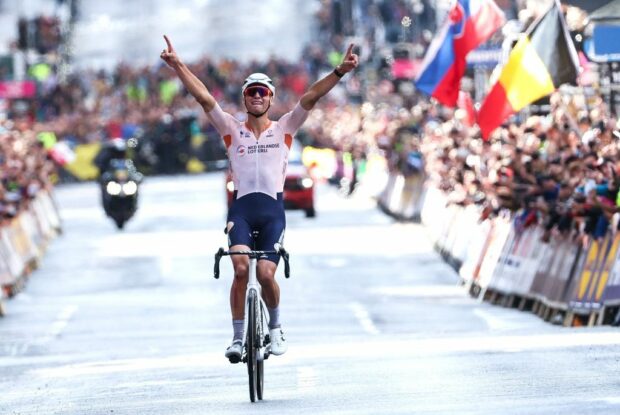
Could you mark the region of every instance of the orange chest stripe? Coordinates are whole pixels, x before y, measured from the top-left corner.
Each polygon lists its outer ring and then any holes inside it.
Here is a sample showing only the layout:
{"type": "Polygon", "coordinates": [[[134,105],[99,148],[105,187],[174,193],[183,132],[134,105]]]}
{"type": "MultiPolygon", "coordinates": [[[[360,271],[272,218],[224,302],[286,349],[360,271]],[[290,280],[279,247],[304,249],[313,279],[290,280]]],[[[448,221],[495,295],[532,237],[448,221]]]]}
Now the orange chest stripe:
{"type": "Polygon", "coordinates": [[[225,135],[223,138],[225,145],[227,149],[230,147],[232,139],[232,136],[230,135],[225,135]]]}

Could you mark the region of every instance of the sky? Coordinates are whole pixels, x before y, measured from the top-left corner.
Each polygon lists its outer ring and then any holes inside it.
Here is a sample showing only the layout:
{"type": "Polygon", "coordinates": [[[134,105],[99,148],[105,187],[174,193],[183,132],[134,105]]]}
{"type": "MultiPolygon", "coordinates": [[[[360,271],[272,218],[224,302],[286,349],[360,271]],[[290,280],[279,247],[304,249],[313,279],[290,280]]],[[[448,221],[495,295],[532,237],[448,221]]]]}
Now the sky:
{"type": "MultiPolygon", "coordinates": [[[[298,59],[305,43],[310,39],[314,13],[318,5],[318,1],[298,0],[80,0],[81,13],[72,36],[72,50],[76,67],[110,67],[120,60],[141,64],[155,63],[165,44],[162,35],[167,34],[181,57],[186,60],[192,60],[204,55],[233,57],[242,61],[265,58],[272,54],[298,59]]],[[[16,36],[16,21],[19,16],[33,17],[39,13],[66,16],[66,9],[58,6],[56,0],[0,0],[0,50],[6,54],[8,41],[16,36]]]]}

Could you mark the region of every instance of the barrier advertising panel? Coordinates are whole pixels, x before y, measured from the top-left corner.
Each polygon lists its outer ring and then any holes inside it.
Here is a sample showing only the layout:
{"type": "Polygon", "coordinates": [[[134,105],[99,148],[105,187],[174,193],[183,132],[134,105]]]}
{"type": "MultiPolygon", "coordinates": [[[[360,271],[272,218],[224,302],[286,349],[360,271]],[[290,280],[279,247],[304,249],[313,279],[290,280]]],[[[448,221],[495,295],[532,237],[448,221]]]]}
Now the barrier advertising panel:
{"type": "Polygon", "coordinates": [[[602,305],[602,297],[609,278],[609,275],[617,256],[619,239],[609,234],[600,240],[593,240],[590,244],[583,267],[575,284],[573,298],[570,304],[571,308],[575,310],[582,310],[599,309],[602,305]]]}
{"type": "Polygon", "coordinates": [[[460,276],[467,284],[478,278],[481,265],[491,241],[491,235],[493,231],[493,222],[490,220],[484,220],[483,222],[476,225],[475,229],[472,233],[472,238],[468,247],[465,260],[462,265],[459,271],[460,276]]]}
{"type": "Polygon", "coordinates": [[[520,241],[519,256],[523,260],[522,270],[517,276],[515,285],[513,288],[513,292],[520,295],[529,297],[531,293],[531,288],[543,255],[541,238],[543,232],[541,228],[537,226],[528,228],[524,231],[520,241]]]}
{"type": "Polygon", "coordinates": [[[0,249],[2,249],[3,255],[10,272],[12,279],[11,284],[13,280],[20,276],[24,270],[25,264],[22,260],[20,255],[16,250],[11,240],[10,234],[11,232],[10,227],[6,227],[0,230],[0,249]]]}
{"type": "Polygon", "coordinates": [[[433,187],[431,187],[426,190],[424,204],[421,215],[423,223],[425,224],[433,242],[437,243],[441,235],[441,233],[444,223],[445,218],[444,216],[446,209],[445,205],[446,201],[446,197],[441,192],[441,191],[433,187]]]}
{"type": "Polygon", "coordinates": [[[512,224],[508,218],[495,218],[494,220],[495,224],[491,233],[491,237],[488,248],[480,268],[480,271],[477,279],[478,285],[485,291],[491,282],[495,268],[496,267],[500,256],[512,228],[512,224]]]}
{"type": "Polygon", "coordinates": [[[609,275],[617,256],[618,248],[620,240],[619,237],[608,234],[605,240],[605,254],[595,275],[595,278],[593,278],[586,295],[586,302],[597,308],[602,305],[602,296],[609,279],[609,275]]]}
{"type": "Polygon", "coordinates": [[[601,298],[604,305],[616,305],[620,304],[620,250],[617,248],[620,243],[620,233],[617,233],[614,238],[615,249],[611,255],[610,253],[610,259],[609,264],[611,264],[611,268],[609,272],[607,284],[604,290],[601,298]]]}
{"type": "Polygon", "coordinates": [[[555,252],[555,245],[556,241],[552,238],[549,242],[540,244],[539,251],[540,249],[538,266],[536,269],[535,275],[529,290],[530,294],[535,298],[542,298],[543,288],[548,275],[548,271],[553,265],[555,258],[554,254],[555,252]]]}
{"type": "Polygon", "coordinates": [[[555,237],[551,248],[552,263],[547,272],[538,291],[544,302],[548,304],[554,302],[565,301],[564,295],[567,285],[569,284],[574,265],[577,260],[578,254],[578,246],[569,239],[564,237],[555,237]]]}
{"type": "MultiPolygon", "coordinates": [[[[3,243],[0,239],[0,287],[12,284],[13,280],[8,263],[8,253],[4,247],[3,243]]],[[[0,290],[0,299],[3,295],[2,290],[0,290]]]]}

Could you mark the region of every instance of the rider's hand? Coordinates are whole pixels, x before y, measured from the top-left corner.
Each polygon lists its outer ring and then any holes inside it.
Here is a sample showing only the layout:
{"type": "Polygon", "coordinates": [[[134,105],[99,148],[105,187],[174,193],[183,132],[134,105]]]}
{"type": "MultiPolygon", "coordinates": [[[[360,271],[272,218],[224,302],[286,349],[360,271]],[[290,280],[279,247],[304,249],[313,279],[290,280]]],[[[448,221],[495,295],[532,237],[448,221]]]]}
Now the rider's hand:
{"type": "Polygon", "coordinates": [[[180,64],[180,60],[173,47],[168,37],[164,34],[164,38],[167,44],[167,49],[164,49],[160,55],[161,59],[165,61],[171,68],[175,69],[180,64]]]}
{"type": "Polygon", "coordinates": [[[344,74],[349,72],[357,67],[359,59],[358,55],[352,52],[354,45],[352,42],[349,46],[341,64],[336,67],[339,72],[344,74]]]}

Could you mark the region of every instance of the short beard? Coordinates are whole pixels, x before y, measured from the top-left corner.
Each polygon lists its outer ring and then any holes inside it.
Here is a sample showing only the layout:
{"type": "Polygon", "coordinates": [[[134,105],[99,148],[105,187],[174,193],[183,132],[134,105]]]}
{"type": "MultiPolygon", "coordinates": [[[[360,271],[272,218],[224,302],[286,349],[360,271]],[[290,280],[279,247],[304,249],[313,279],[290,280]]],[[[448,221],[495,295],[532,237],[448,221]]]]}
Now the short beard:
{"type": "Polygon", "coordinates": [[[246,106],[246,110],[247,114],[254,116],[255,118],[259,118],[266,114],[270,108],[271,104],[271,101],[270,101],[268,106],[264,112],[257,114],[253,113],[248,110],[247,109],[247,104],[246,106]]]}

